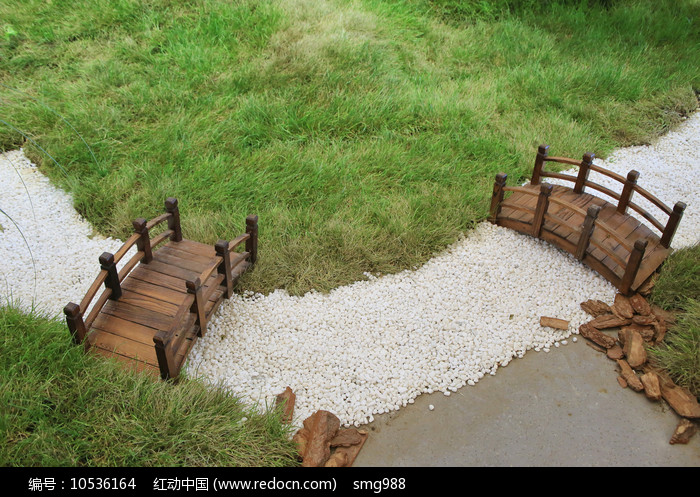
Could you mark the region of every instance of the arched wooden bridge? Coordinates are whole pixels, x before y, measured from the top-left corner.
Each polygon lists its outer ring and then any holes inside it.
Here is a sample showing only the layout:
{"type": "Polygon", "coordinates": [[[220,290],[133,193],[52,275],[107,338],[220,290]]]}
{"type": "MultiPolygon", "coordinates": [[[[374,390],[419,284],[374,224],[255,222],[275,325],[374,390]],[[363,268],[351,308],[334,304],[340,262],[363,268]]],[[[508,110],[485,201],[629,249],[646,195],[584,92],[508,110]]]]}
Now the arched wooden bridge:
{"type": "Polygon", "coordinates": [[[672,209],[649,192],[636,184],[639,172],[631,170],[626,178],[592,163],[593,154],[585,154],[582,160],[548,156],[548,145],[541,145],[538,150],[530,185],[506,187],[506,173],[497,174],[494,186],[489,221],[544,240],[568,252],[606,278],[623,294],[633,293],[660,267],[670,252],[670,244],[687,205],[678,201],[672,209]],[[641,195],[669,217],[664,225],[647,211],[632,201],[634,194],[641,195]],[[587,179],[591,170],[618,181],[622,188],[620,193],[587,179]],[[544,166],[548,161],[579,167],[577,176],[545,171],[544,166]],[[573,182],[572,187],[541,183],[543,176],[573,182]],[[615,200],[615,204],[585,192],[586,188],[596,190],[615,200]],[[631,211],[651,224],[658,234],[627,211],[631,211]]]}
{"type": "Polygon", "coordinates": [[[169,197],[165,203],[166,212],[150,221],[138,219],[133,222],[135,232],[115,254],[104,253],[98,258],[102,269],[79,304],[70,303],[64,307],[67,323],[75,342],[84,344],[86,350],[125,361],[138,369],[158,374],[164,379],[176,379],[195,340],[205,335],[208,321],[223,299],[232,295],[234,285],[240,275],[254,264],[257,258],[257,216],[247,216],[246,221],[246,232],[231,241],[221,240],[212,246],[182,238],[177,200],[169,197]],[[117,266],[134,245],[138,251],[118,270],[117,266]],[[168,228],[151,238],[151,230],[166,222],[168,228]],[[104,284],[104,289],[94,305],[90,308],[91,303],[104,284]],[[240,246],[245,246],[244,252],[235,251],[240,246]]]}

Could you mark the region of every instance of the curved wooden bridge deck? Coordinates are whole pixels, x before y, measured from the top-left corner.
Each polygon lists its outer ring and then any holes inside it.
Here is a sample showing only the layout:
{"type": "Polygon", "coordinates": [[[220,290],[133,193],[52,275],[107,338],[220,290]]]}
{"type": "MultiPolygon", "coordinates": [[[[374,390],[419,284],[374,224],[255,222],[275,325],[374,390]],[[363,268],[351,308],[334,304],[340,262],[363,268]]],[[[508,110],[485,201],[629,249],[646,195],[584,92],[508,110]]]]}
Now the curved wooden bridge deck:
{"type": "Polygon", "coordinates": [[[636,184],[639,173],[633,170],[625,178],[592,163],[593,154],[585,154],[582,160],[548,156],[548,145],[541,145],[538,150],[531,182],[527,185],[516,187],[506,187],[507,174],[501,173],[496,176],[491,205],[490,222],[543,239],[568,252],[603,276],[625,294],[636,291],[661,265],[670,252],[670,244],[686,207],[683,202],[677,202],[672,209],[646,190],[636,184]],[[647,211],[631,200],[636,192],[669,217],[664,225],[647,211]],[[590,170],[618,181],[623,188],[620,193],[588,180],[590,170]],[[543,166],[548,161],[579,167],[578,176],[545,171],[543,166]],[[573,187],[541,183],[542,176],[573,182],[573,187]],[[616,205],[585,192],[586,188],[594,189],[615,200],[616,205]],[[630,209],[651,224],[658,234],[629,212],[630,209]]]}
{"type": "Polygon", "coordinates": [[[159,374],[164,379],[176,379],[191,348],[197,338],[205,335],[208,321],[224,298],[230,297],[237,278],[255,263],[257,256],[257,215],[246,218],[246,233],[229,242],[221,239],[214,247],[182,238],[177,199],[169,198],[166,202],[166,213],[150,221],[138,219],[133,222],[135,232],[115,254],[104,253],[98,258],[102,269],[80,304],[69,303],[64,309],[68,326],[76,343],[82,343],[86,350],[125,361],[139,369],[159,374]],[[167,221],[167,229],[151,239],[151,229],[167,221]],[[138,251],[118,270],[117,266],[134,245],[138,251]],[[91,302],[104,284],[104,291],[90,309],[91,302]],[[245,251],[238,252],[234,249],[245,246],[245,251]]]}

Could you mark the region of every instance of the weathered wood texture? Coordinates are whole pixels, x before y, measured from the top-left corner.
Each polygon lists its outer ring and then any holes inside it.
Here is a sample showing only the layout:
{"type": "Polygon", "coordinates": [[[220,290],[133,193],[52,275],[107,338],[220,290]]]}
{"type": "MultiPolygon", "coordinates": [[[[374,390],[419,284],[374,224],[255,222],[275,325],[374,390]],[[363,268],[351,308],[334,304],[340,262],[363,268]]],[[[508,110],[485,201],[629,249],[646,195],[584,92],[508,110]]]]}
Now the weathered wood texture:
{"type": "Polygon", "coordinates": [[[632,170],[626,178],[592,164],[593,154],[585,154],[580,162],[572,159],[548,156],[548,146],[542,145],[538,149],[531,183],[520,187],[506,187],[507,174],[499,173],[494,184],[489,221],[547,241],[570,253],[614,284],[624,294],[634,293],[659,268],[670,252],[670,244],[685,209],[685,203],[677,202],[673,209],[664,204],[650,193],[637,185],[638,172],[632,170]],[[635,194],[641,195],[669,218],[665,225],[632,201],[635,194]],[[621,184],[621,194],[588,180],[590,170],[614,179],[621,184]],[[545,162],[556,162],[580,167],[577,176],[544,171],[545,162]],[[542,177],[553,177],[574,183],[573,188],[540,183],[542,177]],[[584,191],[587,187],[606,194],[618,202],[614,204],[584,191]],[[648,227],[637,218],[642,218],[653,227],[648,227]]]}
{"type": "Polygon", "coordinates": [[[246,221],[246,233],[230,242],[221,240],[214,247],[182,238],[177,200],[169,197],[165,203],[166,213],[148,222],[144,219],[136,219],[133,224],[135,233],[116,254],[103,253],[99,259],[102,270],[80,304],[69,303],[64,310],[68,327],[76,343],[82,343],[86,350],[124,361],[138,370],[151,372],[165,379],[176,379],[195,340],[206,333],[207,323],[223,299],[231,296],[233,287],[241,274],[251,267],[254,261],[250,251],[234,252],[243,243],[257,251],[257,217],[250,216],[246,221]],[[138,252],[117,272],[117,265],[135,244],[138,252]],[[167,220],[167,229],[150,239],[150,230],[167,220]],[[84,316],[102,284],[106,288],[86,316],[84,316]]]}

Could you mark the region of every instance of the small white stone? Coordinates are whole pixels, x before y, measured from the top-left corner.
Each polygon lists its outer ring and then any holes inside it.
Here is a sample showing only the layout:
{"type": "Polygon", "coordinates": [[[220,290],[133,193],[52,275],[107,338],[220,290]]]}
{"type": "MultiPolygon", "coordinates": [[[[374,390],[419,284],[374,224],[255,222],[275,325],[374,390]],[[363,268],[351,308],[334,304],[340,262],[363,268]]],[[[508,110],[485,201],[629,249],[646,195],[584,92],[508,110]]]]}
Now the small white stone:
{"type": "Polygon", "coordinates": [[[434,410],[434,405],[430,404],[428,407],[429,410],[432,411],[434,410]]]}

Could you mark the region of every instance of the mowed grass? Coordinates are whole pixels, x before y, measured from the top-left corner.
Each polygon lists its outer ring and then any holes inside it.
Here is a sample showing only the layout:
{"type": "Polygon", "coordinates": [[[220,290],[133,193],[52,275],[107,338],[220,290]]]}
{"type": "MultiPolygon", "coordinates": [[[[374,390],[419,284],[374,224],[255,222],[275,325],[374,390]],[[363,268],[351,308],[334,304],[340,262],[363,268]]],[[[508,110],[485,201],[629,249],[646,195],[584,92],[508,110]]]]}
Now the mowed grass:
{"type": "Polygon", "coordinates": [[[0,434],[0,466],[121,466],[140,467],[173,466],[296,466],[296,448],[289,438],[289,428],[281,422],[279,413],[271,410],[261,413],[222,391],[192,380],[173,385],[127,370],[115,361],[100,359],[73,345],[63,323],[32,313],[21,313],[13,306],[2,305],[0,309],[0,434]]]}
{"type": "Polygon", "coordinates": [[[323,291],[360,279],[365,271],[389,273],[421,264],[485,216],[494,174],[505,170],[513,182],[529,176],[537,144],[547,141],[553,154],[579,157],[588,150],[602,156],[616,146],[648,142],[697,106],[700,7],[696,1],[555,2],[542,9],[537,2],[361,1],[306,0],[189,2],[120,0],[44,1],[6,0],[0,6],[0,148],[10,149],[25,144],[26,150],[57,183],[73,192],[76,208],[102,232],[125,239],[134,218],[159,215],[167,195],[179,198],[185,237],[209,243],[241,233],[247,213],[260,216],[260,257],[258,267],[241,282],[245,288],[263,292],[282,287],[297,295],[313,288],[323,291]],[[96,161],[76,133],[49,108],[69,121],[92,148],[96,161]]]}

